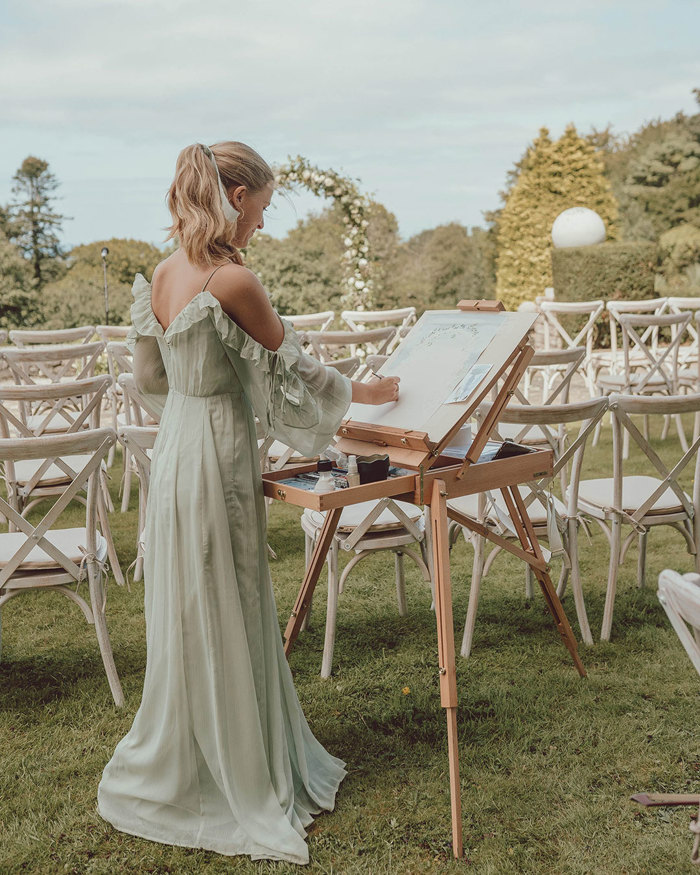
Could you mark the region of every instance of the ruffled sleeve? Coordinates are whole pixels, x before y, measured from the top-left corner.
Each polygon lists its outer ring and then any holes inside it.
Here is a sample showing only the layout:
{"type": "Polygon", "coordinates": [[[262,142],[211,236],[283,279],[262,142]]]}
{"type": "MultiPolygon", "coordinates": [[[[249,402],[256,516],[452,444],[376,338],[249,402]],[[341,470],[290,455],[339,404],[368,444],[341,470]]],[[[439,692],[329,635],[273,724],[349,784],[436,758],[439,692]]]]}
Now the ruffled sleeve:
{"type": "Polygon", "coordinates": [[[352,392],[352,381],[333,368],[326,366],[304,353],[297,335],[290,323],[283,319],[284,338],[278,350],[271,351],[256,341],[227,316],[219,306],[210,310],[219,334],[232,364],[255,413],[268,434],[305,455],[316,455],[327,447],[337,432],[350,404],[352,392]]]}
{"type": "Polygon", "coordinates": [[[133,302],[131,306],[131,326],[124,343],[132,354],[134,362],[134,382],[149,408],[148,412],[160,421],[163,412],[168,392],[167,376],[158,340],[163,334],[162,328],[157,321],[151,308],[150,285],[141,274],[136,274],[132,289],[133,302]]]}

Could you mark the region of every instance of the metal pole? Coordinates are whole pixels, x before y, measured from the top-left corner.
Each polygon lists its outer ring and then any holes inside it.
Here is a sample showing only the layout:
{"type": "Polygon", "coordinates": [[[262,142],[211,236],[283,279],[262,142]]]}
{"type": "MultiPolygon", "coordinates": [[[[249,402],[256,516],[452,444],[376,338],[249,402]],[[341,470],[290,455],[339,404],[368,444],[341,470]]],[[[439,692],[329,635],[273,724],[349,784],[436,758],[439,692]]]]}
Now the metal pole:
{"type": "Polygon", "coordinates": [[[109,252],[108,248],[104,247],[101,251],[101,255],[103,263],[104,289],[105,322],[105,325],[109,325],[109,303],[108,294],[107,275],[106,258],[109,252]]]}

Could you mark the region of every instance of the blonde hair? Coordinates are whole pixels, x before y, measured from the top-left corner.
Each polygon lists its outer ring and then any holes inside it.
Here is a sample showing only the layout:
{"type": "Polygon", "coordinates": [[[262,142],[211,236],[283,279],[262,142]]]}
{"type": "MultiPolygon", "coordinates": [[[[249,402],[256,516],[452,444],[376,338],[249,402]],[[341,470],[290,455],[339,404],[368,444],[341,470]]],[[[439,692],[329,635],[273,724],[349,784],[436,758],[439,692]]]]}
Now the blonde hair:
{"type": "MultiPolygon", "coordinates": [[[[167,194],[167,204],[173,220],[166,241],[177,236],[190,263],[209,266],[232,258],[239,265],[244,262],[233,242],[237,223],[228,221],[224,215],[216,170],[201,144],[193,144],[182,150],[178,156],[174,179],[167,194]]],[[[257,193],[274,180],[274,174],[262,157],[250,147],[240,142],[226,141],[211,146],[225,190],[242,185],[251,193],[257,193]]]]}

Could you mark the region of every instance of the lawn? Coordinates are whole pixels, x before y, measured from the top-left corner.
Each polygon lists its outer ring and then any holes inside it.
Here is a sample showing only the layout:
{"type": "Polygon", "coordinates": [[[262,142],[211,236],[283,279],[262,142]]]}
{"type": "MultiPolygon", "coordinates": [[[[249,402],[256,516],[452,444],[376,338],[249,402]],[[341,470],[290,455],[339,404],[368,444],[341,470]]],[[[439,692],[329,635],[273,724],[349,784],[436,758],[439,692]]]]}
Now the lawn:
{"type": "MultiPolygon", "coordinates": [[[[340,602],[333,678],[319,679],[325,611],[323,587],[319,585],[311,629],[300,636],[291,659],[299,696],[312,729],[330,751],[348,762],[349,773],[341,788],[335,812],[320,816],[309,831],[310,873],[419,873],[472,871],[482,873],[676,873],[690,870],[689,810],[641,809],[628,799],[636,791],[698,792],[700,776],[697,724],[699,681],[656,599],[655,581],[662,568],[693,569],[680,535],[665,527],[650,534],[647,588],[636,588],[636,550],[631,548],[621,572],[611,642],[580,650],[589,676],[580,680],[538,594],[529,603],[524,596],[524,574],[519,561],[501,556],[484,582],[471,659],[458,659],[459,727],[465,861],[452,860],[444,712],[439,704],[435,627],[428,588],[407,564],[408,617],[401,618],[396,609],[393,559],[381,554],[362,563],[351,576],[340,602]]],[[[145,661],[142,581],[121,589],[109,581],[108,624],[127,707],[114,708],[93,631],[75,605],[53,593],[14,598],[3,610],[3,652],[0,667],[0,872],[155,873],[288,873],[298,868],[156,844],[114,831],[96,813],[96,790],[102,768],[129,726],[140,699],[145,661]]],[[[279,559],[271,564],[281,626],[286,622],[305,564],[298,509],[276,504],[270,515],[269,540],[279,559]]],[[[592,531],[590,544],[582,535],[581,560],[586,601],[594,638],[601,627],[608,548],[602,532],[592,531]]],[[[455,634],[459,643],[465,616],[472,550],[461,538],[452,552],[455,634]]],[[[115,539],[124,568],[135,556],[136,495],[127,514],[112,514],[115,539]]],[[[610,428],[605,427],[601,444],[588,457],[587,472],[601,476],[610,470],[610,428]]],[[[577,636],[579,632],[569,591],[562,601],[577,636]]],[[[110,476],[115,499],[120,476],[119,456],[110,476]]],[[[660,448],[665,453],[678,449],[674,433],[660,448]]]]}

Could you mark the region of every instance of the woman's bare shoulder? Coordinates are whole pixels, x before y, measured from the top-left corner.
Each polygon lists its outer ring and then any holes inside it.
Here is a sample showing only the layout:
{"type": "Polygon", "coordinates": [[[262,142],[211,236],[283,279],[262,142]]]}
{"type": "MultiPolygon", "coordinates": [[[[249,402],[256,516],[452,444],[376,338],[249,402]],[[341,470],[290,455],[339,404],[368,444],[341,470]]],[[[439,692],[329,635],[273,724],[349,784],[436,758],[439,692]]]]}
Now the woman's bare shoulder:
{"type": "Polygon", "coordinates": [[[254,272],[244,266],[231,263],[219,268],[211,279],[207,287],[214,296],[218,298],[224,308],[228,305],[234,308],[247,299],[259,300],[261,295],[267,301],[267,295],[262,284],[254,272]]]}
{"type": "Polygon", "coordinates": [[[224,311],[248,333],[268,349],[276,350],[282,342],[284,335],[284,327],[272,306],[263,285],[253,271],[241,265],[231,264],[219,269],[211,280],[208,288],[219,301],[224,311]]]}

